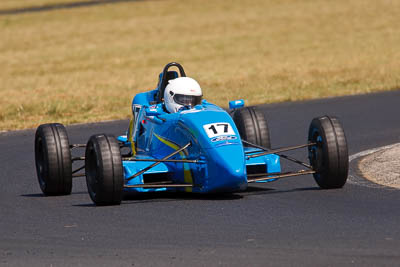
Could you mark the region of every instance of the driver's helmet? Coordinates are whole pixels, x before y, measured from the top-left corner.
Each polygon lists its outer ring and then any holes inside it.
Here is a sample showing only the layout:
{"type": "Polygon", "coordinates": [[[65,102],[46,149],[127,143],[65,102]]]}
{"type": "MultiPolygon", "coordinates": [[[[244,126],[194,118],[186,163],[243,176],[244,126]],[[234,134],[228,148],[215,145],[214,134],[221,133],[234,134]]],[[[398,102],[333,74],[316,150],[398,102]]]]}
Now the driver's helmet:
{"type": "Polygon", "coordinates": [[[179,111],[182,107],[187,106],[191,108],[201,103],[202,95],[202,91],[200,86],[194,79],[187,77],[180,77],[175,79],[169,80],[169,82],[165,89],[164,96],[165,106],[168,112],[173,113],[179,111]]]}

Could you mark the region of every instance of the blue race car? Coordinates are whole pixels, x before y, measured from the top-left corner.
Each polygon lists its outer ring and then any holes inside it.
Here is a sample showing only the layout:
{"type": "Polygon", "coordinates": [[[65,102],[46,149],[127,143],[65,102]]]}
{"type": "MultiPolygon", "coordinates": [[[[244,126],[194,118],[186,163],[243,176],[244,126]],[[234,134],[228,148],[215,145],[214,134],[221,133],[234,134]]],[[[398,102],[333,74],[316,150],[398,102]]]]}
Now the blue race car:
{"type": "Polygon", "coordinates": [[[155,90],[137,94],[132,101],[132,116],[127,133],[117,138],[110,135],[98,134],[91,136],[87,144],[70,144],[65,127],[57,123],[39,125],[35,137],[35,159],[39,185],[44,195],[63,195],[72,193],[72,177],[86,176],[87,186],[90,197],[96,205],[119,205],[125,192],[142,193],[164,191],[203,193],[236,192],[246,190],[249,183],[262,183],[275,181],[280,178],[312,174],[320,188],[341,188],[346,183],[348,171],[348,154],[345,134],[337,118],[326,116],[314,118],[310,124],[307,144],[275,149],[271,149],[268,125],[264,115],[253,107],[244,107],[244,100],[230,101],[228,111],[201,99],[201,90],[197,82],[186,76],[184,69],[180,64],[173,62],[166,65],[159,77],[159,81],[155,90]],[[309,164],[281,153],[300,148],[308,148],[309,164]],[[299,171],[281,172],[281,158],[303,166],[299,171]],[[71,151],[80,147],[86,148],[85,156],[72,157],[71,151]],[[84,165],[74,170],[72,162],[84,161],[84,165]],[[85,173],[77,173],[83,169],[85,173]]]}

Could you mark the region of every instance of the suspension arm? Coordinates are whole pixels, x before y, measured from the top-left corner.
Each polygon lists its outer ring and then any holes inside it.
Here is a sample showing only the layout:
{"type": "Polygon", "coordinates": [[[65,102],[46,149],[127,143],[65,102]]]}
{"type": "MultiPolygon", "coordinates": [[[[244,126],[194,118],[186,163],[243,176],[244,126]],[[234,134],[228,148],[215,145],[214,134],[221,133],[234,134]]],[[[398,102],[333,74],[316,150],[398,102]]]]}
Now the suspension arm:
{"type": "Polygon", "coordinates": [[[247,157],[252,158],[266,155],[271,154],[279,154],[277,153],[288,151],[297,149],[307,147],[314,145],[316,144],[314,143],[311,143],[307,144],[295,146],[288,147],[276,149],[271,150],[252,155],[248,155],[247,157]]]}
{"type": "Polygon", "coordinates": [[[317,172],[313,170],[301,170],[296,172],[278,173],[276,174],[271,176],[271,174],[265,174],[265,176],[259,176],[256,178],[248,179],[248,183],[256,182],[259,181],[263,181],[271,179],[275,179],[282,178],[298,176],[302,175],[313,174],[317,172]]]}
{"type": "Polygon", "coordinates": [[[167,159],[144,159],[132,158],[128,157],[126,158],[122,158],[122,161],[134,161],[151,162],[172,162],[189,163],[199,163],[202,161],[196,160],[191,160],[167,159]]]}
{"type": "MultiPolygon", "coordinates": [[[[274,153],[277,154],[281,157],[293,162],[301,165],[310,169],[312,169],[312,166],[308,164],[290,156],[286,155],[276,152],[274,153]]],[[[265,151],[271,151],[271,150],[258,145],[252,143],[245,140],[242,140],[242,142],[251,146],[261,149],[265,151]]],[[[254,156],[260,156],[260,155],[258,151],[254,152],[249,152],[251,153],[255,153],[254,156]]],[[[310,145],[314,145],[314,143],[310,143],[312,144],[308,144],[308,146],[310,145]]]]}
{"type": "MultiPolygon", "coordinates": [[[[158,161],[154,163],[140,171],[130,177],[125,180],[128,181],[129,181],[142,174],[148,170],[154,167],[162,162],[163,161],[158,161]]],[[[181,152],[187,148],[191,145],[191,142],[189,142],[189,143],[163,158],[162,159],[162,160],[166,160],[175,155],[181,152]]]]}
{"type": "Polygon", "coordinates": [[[193,185],[191,184],[138,184],[136,185],[124,185],[125,188],[178,188],[182,187],[184,188],[193,187],[193,185]]]}

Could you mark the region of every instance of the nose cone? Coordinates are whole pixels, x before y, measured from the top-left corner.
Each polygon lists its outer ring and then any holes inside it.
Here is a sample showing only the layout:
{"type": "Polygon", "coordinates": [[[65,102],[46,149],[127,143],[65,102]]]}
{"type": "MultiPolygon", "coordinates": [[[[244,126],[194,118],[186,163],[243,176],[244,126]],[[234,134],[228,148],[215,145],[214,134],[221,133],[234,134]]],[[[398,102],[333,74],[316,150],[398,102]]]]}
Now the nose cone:
{"type": "Polygon", "coordinates": [[[209,149],[207,154],[208,162],[208,176],[206,182],[205,190],[208,192],[233,192],[245,190],[247,187],[247,180],[243,147],[237,144],[232,144],[230,145],[223,145],[209,149]]]}

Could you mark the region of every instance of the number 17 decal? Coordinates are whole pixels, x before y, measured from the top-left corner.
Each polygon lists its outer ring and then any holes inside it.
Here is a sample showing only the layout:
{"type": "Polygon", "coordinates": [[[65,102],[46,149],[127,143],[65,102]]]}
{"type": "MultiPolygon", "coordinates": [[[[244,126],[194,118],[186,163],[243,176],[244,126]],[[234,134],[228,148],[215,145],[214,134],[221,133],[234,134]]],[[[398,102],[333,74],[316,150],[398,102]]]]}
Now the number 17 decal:
{"type": "Polygon", "coordinates": [[[219,123],[214,123],[203,125],[203,127],[207,134],[209,138],[212,138],[217,136],[226,135],[235,135],[234,131],[233,131],[232,127],[229,123],[223,122],[217,122],[219,123]]]}

